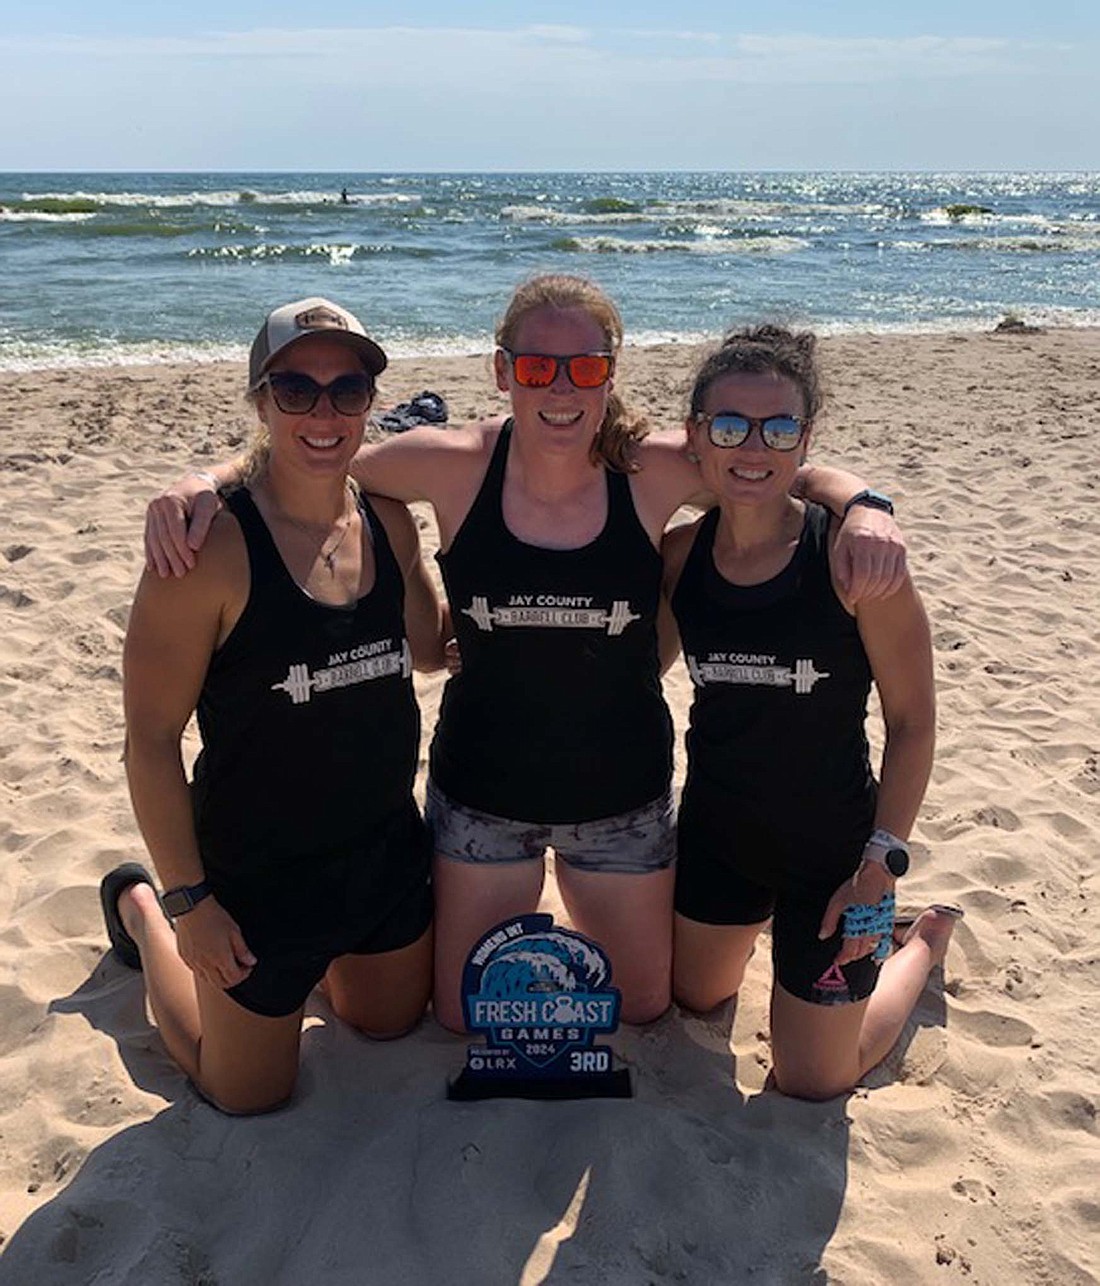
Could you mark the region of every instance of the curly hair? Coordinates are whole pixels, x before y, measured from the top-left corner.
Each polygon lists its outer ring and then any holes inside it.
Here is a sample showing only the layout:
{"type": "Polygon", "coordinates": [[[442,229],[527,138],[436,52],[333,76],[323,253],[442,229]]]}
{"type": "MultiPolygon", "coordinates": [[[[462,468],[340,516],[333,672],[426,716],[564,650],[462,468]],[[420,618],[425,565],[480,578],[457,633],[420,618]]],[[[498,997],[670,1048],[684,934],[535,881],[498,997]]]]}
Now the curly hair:
{"type": "Polygon", "coordinates": [[[774,373],[788,379],[799,389],[803,399],[805,417],[812,421],[820,411],[824,400],[820,374],[816,360],[816,335],[807,331],[795,332],[776,324],[764,324],[729,332],[719,347],[708,356],[697,370],[691,392],[690,413],[693,417],[702,411],[707,392],[718,379],[730,374],[774,373]]]}
{"type": "MultiPolygon", "coordinates": [[[[617,357],[623,342],[623,323],[616,305],[600,287],[587,278],[561,274],[546,274],[531,278],[517,287],[496,329],[495,340],[499,348],[512,349],[521,322],[530,313],[540,308],[577,309],[584,311],[602,329],[608,349],[617,357]]],[[[636,448],[650,430],[644,415],[630,408],[616,392],[608,393],[605,415],[591,447],[590,456],[593,463],[601,463],[618,472],[632,472],[637,470],[636,448]]]]}

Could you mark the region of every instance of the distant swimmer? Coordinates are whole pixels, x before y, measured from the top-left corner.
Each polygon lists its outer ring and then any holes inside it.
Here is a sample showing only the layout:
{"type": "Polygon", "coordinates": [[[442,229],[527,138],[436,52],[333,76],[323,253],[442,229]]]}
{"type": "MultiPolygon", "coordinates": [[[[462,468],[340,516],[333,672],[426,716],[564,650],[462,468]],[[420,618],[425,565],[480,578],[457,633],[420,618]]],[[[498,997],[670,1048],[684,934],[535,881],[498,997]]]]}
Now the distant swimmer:
{"type": "Polygon", "coordinates": [[[347,187],[343,187],[340,196],[340,202],[343,204],[349,204],[349,199],[347,187]]]}

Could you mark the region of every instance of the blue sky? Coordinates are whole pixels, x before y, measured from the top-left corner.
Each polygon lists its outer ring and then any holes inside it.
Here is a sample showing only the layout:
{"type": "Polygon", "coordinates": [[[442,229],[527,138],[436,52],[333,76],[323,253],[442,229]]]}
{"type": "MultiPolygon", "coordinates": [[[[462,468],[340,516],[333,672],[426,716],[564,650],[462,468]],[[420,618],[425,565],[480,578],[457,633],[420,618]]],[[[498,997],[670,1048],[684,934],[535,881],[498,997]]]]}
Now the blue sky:
{"type": "Polygon", "coordinates": [[[614,169],[1099,169],[1100,159],[1100,3],[933,0],[904,8],[858,0],[771,0],[766,4],[602,0],[601,4],[377,3],[330,0],[312,7],[280,0],[196,0],[161,8],[152,0],[47,0],[19,5],[0,0],[0,170],[227,169],[332,171],[614,169]]]}

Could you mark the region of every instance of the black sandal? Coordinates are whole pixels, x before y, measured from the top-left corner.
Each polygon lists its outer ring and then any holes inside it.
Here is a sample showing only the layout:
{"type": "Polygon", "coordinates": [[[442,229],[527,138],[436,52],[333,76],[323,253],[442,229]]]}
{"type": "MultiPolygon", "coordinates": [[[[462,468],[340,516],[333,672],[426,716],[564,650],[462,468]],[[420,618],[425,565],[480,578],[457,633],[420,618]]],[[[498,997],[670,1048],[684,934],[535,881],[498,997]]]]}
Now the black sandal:
{"type": "Polygon", "coordinates": [[[132,969],[141,970],[142,966],[139,950],[133,938],[124,927],[118,908],[118,900],[125,890],[139,883],[146,883],[155,888],[152,876],[140,863],[128,862],[117,867],[104,876],[100,885],[100,898],[106,927],[111,946],[122,963],[132,969]]]}

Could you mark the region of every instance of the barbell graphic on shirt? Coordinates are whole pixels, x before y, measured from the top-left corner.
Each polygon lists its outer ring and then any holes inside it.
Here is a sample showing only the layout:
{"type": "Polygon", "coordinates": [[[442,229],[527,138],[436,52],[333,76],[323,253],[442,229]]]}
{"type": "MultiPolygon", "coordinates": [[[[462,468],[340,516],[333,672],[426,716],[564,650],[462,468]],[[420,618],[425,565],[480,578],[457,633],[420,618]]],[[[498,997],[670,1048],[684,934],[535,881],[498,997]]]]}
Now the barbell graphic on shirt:
{"type": "Polygon", "coordinates": [[[817,671],[812,659],[798,659],[793,668],[789,666],[768,666],[735,662],[699,662],[694,656],[686,656],[687,666],[693,685],[702,686],[708,683],[728,683],[750,686],[794,687],[796,693],[802,695],[810,693],[818,680],[830,677],[830,673],[817,671]]]}
{"type": "Polygon", "coordinates": [[[405,679],[412,674],[412,656],[407,640],[403,640],[400,651],[390,651],[382,654],[316,670],[312,674],[305,663],[292,664],[284,681],[271,685],[271,691],[285,691],[295,705],[308,702],[314,692],[322,692],[356,685],[376,678],[400,674],[405,679]]]}
{"type": "Polygon", "coordinates": [[[602,608],[567,607],[558,605],[536,605],[489,607],[487,597],[474,596],[470,607],[460,610],[475,622],[481,630],[491,632],[495,626],[540,626],[607,629],[609,636],[620,635],[631,622],[641,619],[640,615],[632,612],[628,601],[618,600],[613,602],[610,612],[602,608]]]}

